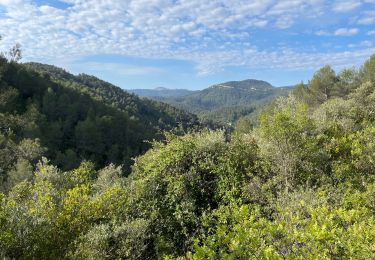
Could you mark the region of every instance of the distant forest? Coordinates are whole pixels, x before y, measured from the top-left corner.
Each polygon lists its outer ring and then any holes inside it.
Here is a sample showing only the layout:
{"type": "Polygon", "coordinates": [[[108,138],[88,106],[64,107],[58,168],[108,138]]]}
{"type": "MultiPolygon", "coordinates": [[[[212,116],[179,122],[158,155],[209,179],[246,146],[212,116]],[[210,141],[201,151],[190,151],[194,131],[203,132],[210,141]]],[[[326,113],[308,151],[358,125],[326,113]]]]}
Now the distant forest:
{"type": "Polygon", "coordinates": [[[140,95],[145,95],[150,98],[167,103],[193,113],[197,114],[200,119],[205,122],[215,122],[223,124],[235,124],[241,118],[245,116],[249,118],[254,118],[259,109],[276,97],[281,96],[287,96],[292,87],[274,87],[267,82],[259,80],[250,79],[241,81],[233,81],[217,84],[205,89],[198,91],[191,91],[182,95],[174,90],[164,90],[163,92],[156,90],[148,90],[132,91],[140,95]],[[160,93],[165,93],[164,96],[160,93]]]}

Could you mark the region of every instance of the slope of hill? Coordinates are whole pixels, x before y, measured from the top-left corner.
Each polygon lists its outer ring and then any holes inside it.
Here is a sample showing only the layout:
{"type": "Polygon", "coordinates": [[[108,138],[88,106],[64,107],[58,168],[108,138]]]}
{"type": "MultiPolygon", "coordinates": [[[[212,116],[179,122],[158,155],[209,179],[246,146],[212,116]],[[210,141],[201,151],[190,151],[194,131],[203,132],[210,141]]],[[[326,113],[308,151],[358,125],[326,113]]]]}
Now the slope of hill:
{"type": "Polygon", "coordinates": [[[193,93],[196,91],[193,91],[185,89],[172,89],[161,87],[156,87],[158,88],[150,89],[131,89],[127,91],[134,94],[135,94],[141,97],[176,97],[185,96],[193,93]]]}
{"type": "Polygon", "coordinates": [[[237,81],[232,81],[214,85],[208,88],[198,91],[186,96],[176,97],[160,97],[154,98],[184,109],[190,112],[198,114],[202,118],[216,120],[225,123],[235,122],[240,117],[248,114],[254,111],[256,107],[265,103],[278,96],[284,96],[288,94],[291,88],[289,87],[274,87],[267,82],[253,79],[247,79],[249,80],[237,81]]]}
{"type": "MultiPolygon", "coordinates": [[[[132,162],[131,158],[144,152],[151,146],[146,141],[162,138],[161,130],[171,130],[178,127],[186,129],[199,125],[196,116],[157,101],[144,100],[128,93],[117,87],[91,76],[85,75],[75,76],[57,67],[35,63],[23,64],[10,63],[3,59],[0,63],[0,97],[1,101],[0,112],[0,139],[4,137],[5,143],[16,145],[28,140],[36,141],[27,149],[33,151],[40,148],[41,154],[46,156],[56,165],[64,169],[70,169],[76,167],[82,160],[90,160],[100,168],[110,163],[125,165],[124,169],[128,170],[132,162]]],[[[16,158],[17,153],[11,158],[16,158]]]]}
{"type": "Polygon", "coordinates": [[[73,88],[88,94],[97,100],[102,101],[109,105],[127,113],[132,118],[146,122],[148,124],[163,130],[170,130],[178,126],[182,126],[185,129],[196,126],[199,124],[196,116],[167,104],[152,100],[140,98],[133,94],[129,93],[122,89],[109,83],[87,74],[80,74],[76,76],[67,72],[63,69],[50,65],[35,63],[27,63],[25,66],[40,73],[49,75],[53,81],[64,83],[68,87],[73,88]]]}

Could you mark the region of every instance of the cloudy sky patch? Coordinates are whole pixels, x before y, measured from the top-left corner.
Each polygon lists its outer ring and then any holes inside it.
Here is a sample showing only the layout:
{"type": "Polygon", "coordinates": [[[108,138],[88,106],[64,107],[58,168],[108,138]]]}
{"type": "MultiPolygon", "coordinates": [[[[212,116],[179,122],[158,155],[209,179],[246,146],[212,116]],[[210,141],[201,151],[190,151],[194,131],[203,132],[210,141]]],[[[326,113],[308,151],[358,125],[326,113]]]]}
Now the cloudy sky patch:
{"type": "Polygon", "coordinates": [[[214,0],[210,1],[190,0],[48,0],[0,0],[0,34],[4,37],[0,44],[0,49],[5,50],[17,42],[22,43],[24,54],[24,61],[39,61],[61,66],[74,72],[84,72],[100,76],[125,88],[150,88],[161,85],[174,88],[202,88],[225,79],[229,80],[244,79],[251,77],[267,80],[276,85],[290,85],[309,78],[315,69],[328,63],[339,69],[346,66],[358,65],[374,53],[375,0],[353,0],[334,1],[312,0],[214,0]]]}

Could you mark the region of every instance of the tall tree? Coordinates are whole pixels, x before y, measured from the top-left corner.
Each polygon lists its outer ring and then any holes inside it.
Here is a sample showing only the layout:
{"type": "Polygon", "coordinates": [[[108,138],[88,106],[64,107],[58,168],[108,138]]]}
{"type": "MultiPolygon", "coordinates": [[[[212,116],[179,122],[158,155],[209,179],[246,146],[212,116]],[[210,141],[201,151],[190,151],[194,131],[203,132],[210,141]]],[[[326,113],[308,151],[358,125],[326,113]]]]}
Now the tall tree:
{"type": "Polygon", "coordinates": [[[334,87],[338,80],[338,79],[334,70],[328,65],[326,65],[316,72],[313,77],[309,83],[308,87],[309,89],[314,95],[318,103],[322,103],[326,101],[332,96],[334,87]]]}
{"type": "Polygon", "coordinates": [[[374,54],[367,60],[360,70],[360,78],[362,82],[371,81],[371,82],[375,82],[375,54],[374,54]]]}

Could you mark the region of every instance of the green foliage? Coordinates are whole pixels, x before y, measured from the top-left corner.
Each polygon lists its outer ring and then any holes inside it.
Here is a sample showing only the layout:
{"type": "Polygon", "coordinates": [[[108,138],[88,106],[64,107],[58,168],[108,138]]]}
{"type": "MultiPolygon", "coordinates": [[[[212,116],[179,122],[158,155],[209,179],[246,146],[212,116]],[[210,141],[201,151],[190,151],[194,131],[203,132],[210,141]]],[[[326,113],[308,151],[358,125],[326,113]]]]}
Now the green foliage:
{"type": "Polygon", "coordinates": [[[40,146],[39,140],[23,139],[18,142],[16,137],[11,131],[4,135],[0,133],[0,189],[5,190],[14,185],[17,181],[25,178],[27,179],[28,173],[32,164],[36,163],[37,160],[40,159],[45,150],[45,149],[40,146]],[[15,175],[10,178],[10,174],[15,175]]]}
{"type": "Polygon", "coordinates": [[[350,180],[351,183],[360,187],[365,183],[371,182],[375,181],[373,173],[375,172],[375,145],[374,141],[375,135],[375,128],[373,125],[362,130],[343,136],[337,140],[334,147],[335,151],[334,152],[336,159],[333,164],[333,172],[337,182],[342,182],[350,180]]]}
{"type": "Polygon", "coordinates": [[[303,83],[299,84],[292,90],[292,94],[300,101],[315,107],[333,98],[341,98],[346,96],[352,92],[356,88],[360,82],[360,78],[359,74],[356,70],[352,69],[344,69],[338,74],[328,65],[322,68],[316,72],[311,80],[310,80],[308,85],[304,85],[303,83]]]}
{"type": "Polygon", "coordinates": [[[361,82],[370,82],[375,83],[375,55],[372,55],[364,64],[360,70],[360,78],[361,82]]]}
{"type": "MultiPolygon", "coordinates": [[[[165,131],[165,139],[142,144],[143,137],[159,137],[157,133],[151,131],[154,121],[135,117],[138,106],[132,106],[122,99],[126,94],[110,96],[117,90],[94,78],[83,75],[76,77],[53,67],[42,77],[14,63],[7,63],[2,77],[0,98],[6,102],[0,108],[0,172],[2,180],[2,192],[0,196],[0,257],[7,259],[259,259],[375,259],[375,121],[375,89],[373,81],[359,76],[371,72],[372,57],[359,74],[353,70],[345,70],[337,75],[330,67],[325,67],[316,73],[308,86],[301,84],[287,97],[279,98],[263,109],[257,123],[246,118],[239,121],[235,133],[205,130],[180,136],[165,131]],[[151,147],[147,152],[135,158],[130,175],[124,176],[120,165],[134,155],[145,151],[147,147],[151,147]],[[59,161],[64,167],[53,166],[59,161]],[[99,170],[98,165],[109,165],[99,170]]],[[[176,121],[162,121],[159,125],[172,126],[176,121]]],[[[175,132],[184,133],[186,125],[182,124],[175,132]]]]}
{"type": "Polygon", "coordinates": [[[76,251],[73,256],[74,258],[85,259],[113,259],[117,258],[138,259],[143,256],[146,245],[142,245],[139,241],[145,241],[149,237],[148,230],[150,224],[147,220],[141,219],[119,225],[104,224],[95,226],[87,232],[84,236],[80,237],[80,242],[76,251]]]}
{"type": "Polygon", "coordinates": [[[322,68],[315,73],[313,77],[309,83],[309,89],[313,94],[317,101],[317,102],[322,103],[329,99],[330,98],[335,94],[335,85],[338,80],[335,72],[331,67],[327,65],[322,68]]]}
{"type": "Polygon", "coordinates": [[[180,139],[176,138],[169,139],[169,145],[155,144],[155,148],[136,160],[131,178],[140,192],[138,200],[138,211],[144,211],[152,221],[156,255],[174,254],[185,252],[190,243],[190,239],[198,227],[198,221],[203,212],[217,206],[215,198],[217,177],[215,171],[220,155],[225,152],[226,146],[222,132],[208,133],[188,135],[180,139]]]}
{"type": "Polygon", "coordinates": [[[279,99],[271,109],[261,115],[259,128],[256,130],[259,136],[259,140],[262,154],[266,157],[271,164],[271,171],[277,173],[274,180],[280,187],[284,187],[287,191],[297,184],[315,185],[321,175],[324,171],[327,164],[327,156],[324,151],[319,145],[319,140],[315,135],[315,124],[308,114],[307,106],[297,102],[293,96],[288,98],[279,99]]]}
{"type": "Polygon", "coordinates": [[[8,190],[10,189],[17,184],[24,181],[31,181],[33,177],[33,167],[28,160],[23,159],[19,159],[15,164],[13,169],[12,169],[8,172],[8,176],[5,185],[8,190]]]}
{"type": "MultiPolygon", "coordinates": [[[[344,204],[345,206],[327,204],[324,192],[319,192],[297,192],[284,199],[283,204],[276,203],[276,210],[272,219],[261,216],[258,209],[247,206],[229,206],[223,207],[213,212],[216,219],[216,225],[212,235],[205,238],[201,244],[195,244],[194,252],[187,255],[192,259],[234,259],[238,258],[249,259],[304,259],[319,258],[323,259],[342,258],[370,259],[375,257],[373,246],[375,239],[375,221],[374,216],[369,207],[363,206],[347,206],[347,202],[355,196],[346,197],[337,204],[344,204]]],[[[371,200],[364,191],[362,199],[371,200]]],[[[373,189],[373,185],[369,185],[367,189],[373,189]]]]}

